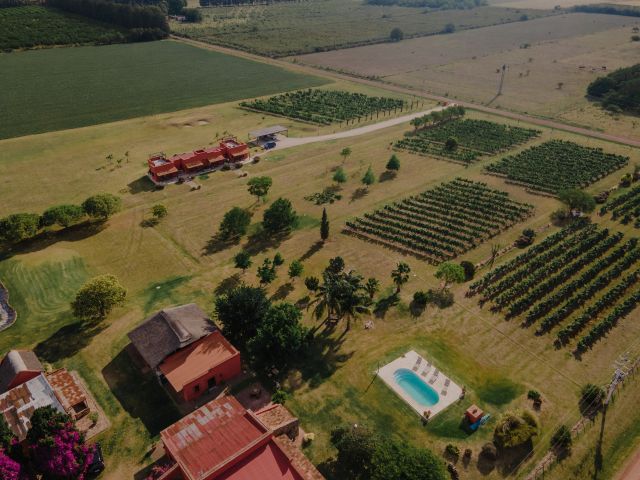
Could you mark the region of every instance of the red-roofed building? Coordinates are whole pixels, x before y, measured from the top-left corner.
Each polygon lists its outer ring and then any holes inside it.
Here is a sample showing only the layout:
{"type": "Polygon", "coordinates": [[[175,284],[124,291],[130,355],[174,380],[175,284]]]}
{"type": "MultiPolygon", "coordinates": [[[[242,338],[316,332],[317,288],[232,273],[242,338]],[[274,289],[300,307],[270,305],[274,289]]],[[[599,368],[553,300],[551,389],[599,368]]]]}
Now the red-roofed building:
{"type": "Polygon", "coordinates": [[[163,153],[157,153],[150,156],[148,160],[149,169],[148,174],[152,181],[159,184],[169,183],[176,180],[182,175],[187,176],[200,174],[222,166],[227,162],[234,163],[246,160],[249,156],[249,149],[247,144],[238,142],[235,138],[227,138],[220,142],[218,147],[211,147],[174,155],[168,159],[163,153]]]}
{"type": "Polygon", "coordinates": [[[176,463],[160,479],[165,480],[321,480],[324,479],[315,468],[285,436],[277,438],[271,429],[260,420],[259,416],[246,409],[233,397],[225,397],[208,403],[160,433],[167,456],[176,463]]]}

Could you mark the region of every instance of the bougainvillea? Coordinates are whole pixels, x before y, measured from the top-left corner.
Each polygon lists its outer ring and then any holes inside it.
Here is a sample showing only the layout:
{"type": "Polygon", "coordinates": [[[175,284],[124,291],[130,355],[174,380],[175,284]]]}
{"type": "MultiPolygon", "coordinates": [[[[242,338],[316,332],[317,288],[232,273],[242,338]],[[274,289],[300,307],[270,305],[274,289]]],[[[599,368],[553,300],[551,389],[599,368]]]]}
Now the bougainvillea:
{"type": "Polygon", "coordinates": [[[75,429],[72,423],[69,423],[49,437],[41,438],[35,445],[30,445],[31,455],[34,465],[38,471],[44,474],[46,478],[58,480],[84,480],[88,469],[93,460],[94,452],[94,447],[85,444],[83,436],[75,429]]]}
{"type": "Polygon", "coordinates": [[[25,477],[20,464],[8,456],[6,455],[4,451],[0,449],[0,479],[5,480],[23,480],[25,477]]]}

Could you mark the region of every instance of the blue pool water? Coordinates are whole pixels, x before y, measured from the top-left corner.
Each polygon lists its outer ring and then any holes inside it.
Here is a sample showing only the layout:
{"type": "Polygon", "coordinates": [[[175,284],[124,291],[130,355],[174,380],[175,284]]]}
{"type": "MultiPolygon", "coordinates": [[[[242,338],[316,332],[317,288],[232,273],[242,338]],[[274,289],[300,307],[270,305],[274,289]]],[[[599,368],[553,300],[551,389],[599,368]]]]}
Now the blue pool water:
{"type": "Polygon", "coordinates": [[[433,388],[426,383],[413,371],[402,367],[394,372],[394,379],[399,386],[415,401],[424,406],[433,406],[439,402],[439,395],[433,388]]]}

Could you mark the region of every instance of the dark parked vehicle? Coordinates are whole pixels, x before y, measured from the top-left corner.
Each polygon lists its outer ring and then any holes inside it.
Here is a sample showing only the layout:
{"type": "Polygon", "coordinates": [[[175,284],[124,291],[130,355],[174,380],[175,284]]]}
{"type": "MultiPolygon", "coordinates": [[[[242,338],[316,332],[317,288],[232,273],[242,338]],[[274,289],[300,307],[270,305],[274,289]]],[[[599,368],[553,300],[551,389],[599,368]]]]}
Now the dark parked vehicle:
{"type": "Polygon", "coordinates": [[[104,460],[103,455],[100,444],[96,442],[95,446],[95,450],[93,460],[91,464],[88,469],[88,473],[93,476],[99,475],[105,468],[104,460]]]}

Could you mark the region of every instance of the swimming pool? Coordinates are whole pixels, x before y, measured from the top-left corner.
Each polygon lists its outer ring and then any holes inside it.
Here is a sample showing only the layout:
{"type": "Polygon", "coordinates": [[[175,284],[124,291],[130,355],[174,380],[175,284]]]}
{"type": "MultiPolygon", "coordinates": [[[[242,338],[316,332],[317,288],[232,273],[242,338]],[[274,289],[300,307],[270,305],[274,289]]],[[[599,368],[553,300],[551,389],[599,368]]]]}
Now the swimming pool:
{"type": "Polygon", "coordinates": [[[437,392],[420,378],[416,373],[409,369],[401,368],[394,372],[393,377],[395,381],[414,401],[423,406],[428,407],[434,406],[439,402],[440,398],[437,392]]]}

